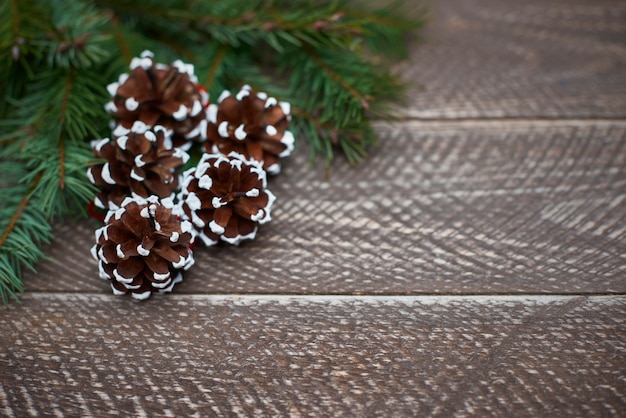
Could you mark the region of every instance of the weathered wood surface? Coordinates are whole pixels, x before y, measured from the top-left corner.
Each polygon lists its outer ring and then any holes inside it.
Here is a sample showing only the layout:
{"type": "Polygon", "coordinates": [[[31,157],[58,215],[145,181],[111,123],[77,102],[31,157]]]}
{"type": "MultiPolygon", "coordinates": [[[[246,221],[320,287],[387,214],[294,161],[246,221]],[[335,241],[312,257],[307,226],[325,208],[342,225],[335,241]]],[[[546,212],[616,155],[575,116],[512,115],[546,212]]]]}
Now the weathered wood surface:
{"type": "Polygon", "coordinates": [[[0,345],[0,405],[10,405],[2,412],[9,416],[45,415],[92,416],[110,415],[135,416],[245,415],[250,416],[469,416],[617,416],[626,410],[624,363],[626,356],[626,302],[620,297],[384,297],[258,297],[172,296],[140,303],[105,295],[33,294],[25,296],[23,306],[12,305],[0,325],[5,342],[0,345]]]}
{"type": "Polygon", "coordinates": [[[46,250],[51,259],[38,264],[38,273],[26,273],[24,301],[0,312],[0,416],[192,415],[349,416],[623,416],[626,400],[626,5],[623,1],[558,0],[554,1],[443,0],[431,3],[431,23],[409,61],[398,68],[415,82],[405,122],[379,128],[382,144],[363,165],[353,168],[337,160],[327,181],[322,168],[306,169],[307,149],[301,146],[269,186],[278,197],[272,222],[261,229],[257,239],[238,248],[223,247],[197,250],[197,264],[171,295],[141,303],[112,295],[89,256],[96,220],[55,225],[56,241],[46,250]]]}
{"type": "MultiPolygon", "coordinates": [[[[307,152],[301,149],[286,165],[282,175],[271,180],[270,187],[277,197],[271,224],[262,227],[257,238],[238,247],[197,248],[197,265],[185,275],[185,281],[175,289],[177,293],[312,293],[341,294],[506,293],[545,293],[626,292],[626,123],[503,123],[497,122],[431,124],[413,122],[380,129],[382,144],[363,165],[353,168],[345,164],[336,164],[327,182],[322,169],[306,170],[307,152]]],[[[94,221],[57,227],[58,241],[48,249],[53,260],[39,264],[38,273],[26,275],[27,290],[110,292],[109,284],[94,277],[98,267],[88,251],[93,244],[94,221]]]]}
{"type": "Polygon", "coordinates": [[[402,70],[414,81],[411,104],[406,111],[407,115],[421,118],[546,117],[585,118],[626,117],[626,2],[619,0],[526,0],[522,1],[480,0],[436,0],[428,3],[433,22],[424,33],[424,43],[418,46],[410,61],[402,66],[402,70]]]}

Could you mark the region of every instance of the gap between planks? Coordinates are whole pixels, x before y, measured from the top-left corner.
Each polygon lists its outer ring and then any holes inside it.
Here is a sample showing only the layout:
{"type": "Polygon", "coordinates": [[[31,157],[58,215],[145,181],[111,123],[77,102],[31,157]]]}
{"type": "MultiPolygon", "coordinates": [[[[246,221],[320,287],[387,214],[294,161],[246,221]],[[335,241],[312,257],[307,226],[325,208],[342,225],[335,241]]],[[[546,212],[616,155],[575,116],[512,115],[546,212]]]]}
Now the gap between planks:
{"type": "MultiPolygon", "coordinates": [[[[539,295],[535,294],[503,295],[327,295],[293,295],[271,294],[172,294],[160,296],[154,295],[153,300],[162,298],[176,302],[184,302],[201,301],[216,304],[240,304],[244,305],[254,303],[309,303],[332,304],[352,303],[375,304],[400,304],[409,305],[416,304],[429,305],[438,304],[442,305],[462,303],[494,304],[507,303],[539,304],[560,303],[565,303],[575,300],[585,300],[592,303],[609,304],[626,304],[626,294],[560,294],[539,295]]],[[[76,300],[85,299],[120,300],[119,296],[95,293],[60,293],[30,292],[22,297],[22,301],[59,299],[76,300]]],[[[147,303],[133,301],[129,299],[129,303],[147,303]]]]}
{"type": "Polygon", "coordinates": [[[500,118],[495,117],[475,118],[452,117],[448,118],[425,118],[399,117],[398,119],[389,122],[379,121],[374,121],[375,126],[380,127],[401,125],[422,128],[443,128],[450,127],[454,129],[463,128],[473,128],[501,126],[504,125],[510,128],[526,128],[530,127],[541,128],[568,127],[626,127],[626,119],[616,118],[543,118],[506,117],[500,118]]]}

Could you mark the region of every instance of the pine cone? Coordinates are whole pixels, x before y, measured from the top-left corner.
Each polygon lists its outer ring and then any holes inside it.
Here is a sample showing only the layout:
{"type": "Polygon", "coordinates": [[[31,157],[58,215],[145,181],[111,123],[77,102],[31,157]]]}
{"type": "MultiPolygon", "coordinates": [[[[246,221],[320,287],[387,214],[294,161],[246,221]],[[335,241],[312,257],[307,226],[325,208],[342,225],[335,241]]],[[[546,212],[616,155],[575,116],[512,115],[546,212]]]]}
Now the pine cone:
{"type": "Polygon", "coordinates": [[[135,196],[146,198],[151,195],[155,195],[161,198],[172,197],[178,185],[178,178],[175,172],[176,168],[186,163],[189,157],[187,153],[178,148],[172,148],[171,139],[163,126],[156,126],[152,129],[147,127],[143,122],[137,121],[129,130],[120,125],[113,131],[113,140],[106,138],[92,143],[95,157],[107,160],[102,164],[97,164],[88,168],[87,173],[90,181],[99,187],[100,191],[95,200],[96,206],[107,209],[116,209],[126,197],[135,196]]]}
{"type": "Polygon", "coordinates": [[[271,221],[270,213],[275,197],[266,187],[266,174],[260,162],[246,159],[242,154],[231,153],[227,156],[216,154],[204,154],[197,167],[186,171],[183,176],[182,190],[179,196],[183,217],[191,221],[205,245],[215,245],[219,239],[237,246],[242,240],[254,239],[259,225],[271,221]]]}
{"type": "Polygon", "coordinates": [[[206,126],[206,118],[205,109],[208,104],[208,94],[198,83],[193,66],[177,60],[170,66],[154,62],[153,55],[150,51],[144,51],[139,58],[134,58],[130,63],[131,74],[121,74],[118,81],[106,86],[113,99],[104,108],[125,128],[130,128],[135,121],[139,120],[150,126],[161,125],[172,131],[175,145],[187,150],[193,142],[205,140],[206,126]]]}
{"type": "Polygon", "coordinates": [[[181,270],[186,270],[194,264],[193,255],[189,247],[193,237],[191,224],[187,221],[181,221],[172,212],[173,203],[170,199],[159,200],[155,195],[145,199],[137,199],[127,198],[117,210],[109,212],[105,220],[106,225],[96,231],[96,244],[92,249],[92,255],[99,263],[100,277],[109,280],[114,294],[125,294],[130,292],[133,298],[145,300],[153,293],[161,293],[170,292],[174,286],[182,280],[181,270]]]}
{"type": "Polygon", "coordinates": [[[279,102],[274,98],[262,92],[254,93],[249,86],[244,86],[236,96],[232,96],[227,90],[219,97],[217,105],[213,104],[209,105],[207,112],[208,123],[206,136],[208,140],[204,145],[206,152],[213,153],[218,152],[227,155],[231,152],[236,152],[249,158],[262,162],[264,169],[270,174],[277,174],[280,170],[279,159],[290,154],[294,146],[294,135],[287,130],[291,116],[289,103],[279,102]]]}

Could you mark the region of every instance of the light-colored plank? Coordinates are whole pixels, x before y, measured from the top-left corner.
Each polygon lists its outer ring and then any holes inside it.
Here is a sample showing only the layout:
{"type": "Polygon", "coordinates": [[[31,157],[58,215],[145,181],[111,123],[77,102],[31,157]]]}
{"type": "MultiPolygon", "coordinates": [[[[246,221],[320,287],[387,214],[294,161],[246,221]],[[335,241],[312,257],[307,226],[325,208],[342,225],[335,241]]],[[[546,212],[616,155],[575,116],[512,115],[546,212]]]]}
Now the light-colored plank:
{"type": "Polygon", "coordinates": [[[415,45],[411,59],[401,65],[400,70],[414,85],[409,94],[410,100],[405,112],[409,117],[431,118],[540,117],[566,117],[570,118],[603,117],[624,118],[626,114],[626,3],[620,0],[559,0],[547,2],[540,0],[427,0],[431,19],[423,34],[421,43],[415,45]]]}
{"type": "Polygon", "coordinates": [[[4,416],[50,415],[89,416],[117,413],[122,416],[189,415],[198,410],[202,415],[349,416],[544,416],[617,416],[626,409],[626,297],[264,297],[174,296],[137,303],[127,298],[105,295],[31,294],[0,314],[0,410],[4,416]]]}
{"type": "MultiPolygon", "coordinates": [[[[391,128],[381,127],[381,145],[365,163],[353,168],[339,161],[333,167],[330,180],[324,180],[323,167],[306,168],[307,152],[301,148],[285,165],[284,172],[270,181],[270,189],[277,195],[272,222],[262,227],[256,239],[238,247],[196,248],[197,263],[174,291],[185,293],[345,293],[368,294],[465,293],[593,293],[626,292],[626,123],[532,123],[510,122],[452,123],[442,127],[427,123],[407,123],[391,128]]],[[[28,291],[109,291],[108,284],[97,277],[97,268],[89,253],[97,223],[91,222],[56,226],[57,241],[45,250],[53,261],[38,264],[39,274],[26,274],[25,281],[28,291]]]]}

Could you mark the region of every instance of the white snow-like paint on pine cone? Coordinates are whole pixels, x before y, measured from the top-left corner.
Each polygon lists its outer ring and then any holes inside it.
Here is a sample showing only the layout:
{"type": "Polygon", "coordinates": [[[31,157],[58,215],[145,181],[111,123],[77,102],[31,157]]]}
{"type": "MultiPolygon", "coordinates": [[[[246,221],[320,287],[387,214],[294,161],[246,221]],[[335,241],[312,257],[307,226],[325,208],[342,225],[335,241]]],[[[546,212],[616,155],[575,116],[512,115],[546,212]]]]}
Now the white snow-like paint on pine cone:
{"type": "Polygon", "coordinates": [[[216,223],[213,219],[209,224],[209,227],[213,233],[220,235],[224,233],[225,232],[225,228],[216,223]]]}
{"type": "Polygon", "coordinates": [[[222,102],[222,101],[231,96],[231,94],[228,90],[224,90],[220,95],[218,98],[217,102],[218,104],[222,102]]]}
{"type": "Polygon", "coordinates": [[[183,120],[187,117],[188,113],[188,109],[187,108],[184,104],[180,104],[180,105],[177,111],[172,114],[173,118],[178,121],[182,121],[183,120]]]}
{"type": "Polygon", "coordinates": [[[218,133],[221,137],[225,138],[229,138],[228,129],[228,122],[226,121],[222,121],[218,126],[218,133]]]}
{"type": "Polygon", "coordinates": [[[159,282],[151,282],[151,286],[157,289],[163,289],[169,286],[172,282],[171,278],[169,278],[169,271],[168,273],[168,277],[169,279],[161,283],[159,282]]]}
{"type": "Polygon", "coordinates": [[[169,240],[174,243],[178,242],[180,234],[178,232],[174,231],[173,231],[170,236],[169,240]]]}
{"type": "Polygon", "coordinates": [[[131,62],[129,66],[132,71],[138,67],[142,67],[143,69],[147,69],[151,67],[153,63],[153,60],[149,57],[134,57],[131,61],[131,62]]]}
{"type": "Polygon", "coordinates": [[[196,116],[202,111],[203,107],[199,100],[194,100],[192,107],[191,114],[192,118],[196,116]]]}
{"type": "Polygon", "coordinates": [[[113,272],[113,274],[116,280],[122,283],[133,283],[131,282],[135,279],[133,278],[127,278],[121,275],[117,270],[118,269],[114,269],[113,272]]]}
{"type": "Polygon", "coordinates": [[[198,187],[202,188],[206,190],[210,190],[211,189],[213,185],[213,181],[211,177],[210,176],[205,174],[198,179],[198,187]]]}
{"type": "Polygon", "coordinates": [[[193,229],[192,225],[189,221],[185,220],[184,219],[181,223],[181,232],[184,233],[191,233],[193,229]]]}
{"type": "Polygon", "coordinates": [[[248,89],[242,89],[237,93],[236,98],[239,102],[240,101],[245,97],[249,96],[250,94],[250,90],[248,89]]]}
{"type": "Polygon", "coordinates": [[[229,161],[230,166],[240,171],[242,170],[242,166],[244,162],[249,162],[249,161],[244,159],[234,158],[229,161]]]}
{"type": "Polygon", "coordinates": [[[156,142],[157,139],[155,133],[151,131],[146,131],[145,133],[144,131],[144,136],[148,141],[152,142],[156,142]]]}
{"type": "Polygon", "coordinates": [[[135,133],[142,134],[146,132],[149,128],[150,127],[143,122],[138,120],[134,122],[131,128],[131,131],[135,133]]]}
{"type": "Polygon", "coordinates": [[[114,102],[112,101],[110,101],[105,104],[104,109],[107,113],[114,113],[118,111],[118,109],[114,102]]]}
{"type": "Polygon", "coordinates": [[[183,257],[179,255],[179,259],[177,262],[173,262],[172,265],[175,269],[178,269],[183,268],[186,262],[186,259],[183,257]]]}
{"type": "Polygon", "coordinates": [[[277,102],[276,98],[272,97],[269,97],[266,101],[264,106],[266,109],[273,106],[277,105],[278,102],[277,102]]]}
{"type": "Polygon", "coordinates": [[[94,196],[94,203],[96,207],[103,209],[105,209],[105,205],[104,204],[100,198],[96,196],[95,198],[94,196]]]}
{"type": "Polygon", "coordinates": [[[249,234],[245,235],[238,235],[234,237],[230,238],[223,235],[219,238],[222,240],[230,244],[235,246],[239,245],[242,241],[246,240],[250,240],[255,238],[258,228],[255,228],[254,231],[249,234]]]}
{"type": "Polygon", "coordinates": [[[211,202],[212,206],[216,209],[226,205],[227,203],[222,202],[220,197],[213,197],[212,201],[211,202]]]}
{"type": "Polygon", "coordinates": [[[123,252],[121,248],[121,244],[117,244],[116,247],[116,253],[119,259],[125,259],[126,257],[125,253],[123,252]]]}
{"type": "Polygon", "coordinates": [[[140,182],[145,180],[145,177],[143,177],[136,173],[135,168],[134,168],[131,170],[130,177],[133,179],[140,182]]]}
{"type": "Polygon", "coordinates": [[[141,244],[137,246],[137,251],[140,255],[144,256],[144,257],[149,255],[150,253],[150,251],[145,249],[142,245],[143,244],[141,244]]]}
{"type": "Polygon", "coordinates": [[[89,180],[92,184],[95,184],[95,179],[92,172],[92,168],[90,167],[89,166],[86,173],[89,180]]]}
{"type": "Polygon", "coordinates": [[[109,184],[114,185],[117,183],[115,181],[111,176],[109,163],[108,162],[103,165],[101,172],[101,176],[105,182],[109,184]]]}
{"type": "Polygon", "coordinates": [[[90,250],[91,252],[92,257],[97,261],[99,260],[98,255],[98,244],[96,244],[92,246],[90,250]]]}
{"type": "Polygon", "coordinates": [[[99,276],[101,278],[106,280],[110,280],[111,278],[111,277],[106,271],[104,267],[104,262],[103,264],[102,260],[98,260],[99,276]]]}
{"type": "Polygon", "coordinates": [[[112,283],[111,285],[112,291],[114,295],[118,296],[123,295],[126,293],[124,292],[119,290],[114,287],[112,283]]]}
{"type": "Polygon", "coordinates": [[[281,143],[285,145],[286,147],[279,155],[281,158],[289,156],[293,150],[294,149],[295,139],[292,132],[287,130],[288,131],[285,131],[282,138],[281,139],[281,143]]]}
{"type": "MultiPolygon", "coordinates": [[[[188,270],[189,268],[195,264],[195,260],[192,253],[190,252],[188,257],[186,258],[185,265],[183,268],[184,270],[188,270]]],[[[181,275],[181,279],[182,281],[182,277],[181,275]]]]}
{"type": "Polygon", "coordinates": [[[100,152],[103,146],[110,142],[110,138],[102,138],[104,139],[96,140],[92,141],[90,145],[94,149],[98,152],[100,152]]]}
{"type": "Polygon", "coordinates": [[[279,173],[280,173],[281,168],[279,163],[275,163],[271,165],[266,169],[266,170],[268,174],[275,175],[279,173]]]}
{"type": "Polygon", "coordinates": [[[278,104],[281,108],[283,112],[286,116],[289,116],[291,112],[291,106],[289,102],[286,102],[280,101],[278,104]]]}
{"type": "Polygon", "coordinates": [[[245,140],[245,139],[247,136],[247,134],[244,129],[245,129],[245,125],[244,124],[240,124],[238,128],[235,131],[235,137],[239,140],[245,140]]]}
{"type": "Polygon", "coordinates": [[[115,96],[119,87],[120,83],[116,82],[111,82],[113,83],[108,84],[106,88],[110,95],[111,96],[115,96]]]}
{"type": "Polygon", "coordinates": [[[207,109],[206,114],[207,116],[207,120],[212,123],[216,123],[217,121],[218,106],[215,104],[210,104],[207,109]]]}
{"type": "Polygon", "coordinates": [[[153,276],[155,280],[162,281],[167,279],[170,277],[170,273],[168,270],[168,272],[164,274],[160,274],[155,272],[153,272],[153,276]]]}
{"type": "Polygon", "coordinates": [[[191,214],[191,218],[194,225],[196,225],[197,228],[204,228],[205,224],[206,225],[204,221],[199,217],[195,211],[192,211],[191,214]]]}
{"type": "Polygon", "coordinates": [[[268,97],[267,93],[263,92],[259,92],[257,93],[256,94],[256,95],[259,99],[264,100],[266,100],[268,97]]]}
{"type": "Polygon", "coordinates": [[[216,244],[217,244],[218,240],[214,240],[209,237],[202,231],[198,234],[198,235],[203,242],[205,246],[212,246],[216,244]]]}
{"type": "Polygon", "coordinates": [[[116,141],[118,145],[122,150],[126,150],[126,147],[128,139],[129,139],[128,136],[124,135],[119,137],[118,137],[116,141]]]}
{"type": "Polygon", "coordinates": [[[139,102],[138,102],[132,97],[130,97],[126,99],[124,104],[126,108],[130,111],[135,111],[139,106],[139,102]]]}
{"type": "Polygon", "coordinates": [[[145,291],[147,292],[139,293],[131,292],[131,296],[135,299],[140,300],[145,300],[149,298],[152,292],[150,291],[145,291]]]}
{"type": "Polygon", "coordinates": [[[190,158],[188,153],[179,148],[175,148],[173,153],[173,157],[178,158],[179,158],[182,160],[183,164],[186,164],[190,158]]]}
{"type": "Polygon", "coordinates": [[[136,166],[138,167],[142,167],[146,164],[142,159],[143,155],[142,154],[138,154],[140,155],[135,156],[134,161],[136,166]]]}
{"type": "Polygon", "coordinates": [[[131,132],[130,131],[130,130],[121,125],[117,125],[113,131],[112,134],[116,137],[124,136],[131,132]]]}
{"type": "Polygon", "coordinates": [[[185,202],[189,208],[193,211],[196,211],[201,209],[201,205],[202,203],[198,196],[197,196],[195,192],[190,192],[185,199],[185,202]]]}
{"type": "Polygon", "coordinates": [[[277,134],[278,132],[276,128],[272,125],[267,125],[265,130],[266,132],[269,136],[273,136],[277,134]]]}
{"type": "Polygon", "coordinates": [[[136,290],[140,288],[141,286],[141,284],[137,285],[133,285],[125,283],[122,283],[126,289],[131,290],[136,290]]]}
{"type": "Polygon", "coordinates": [[[123,85],[128,79],[129,78],[129,74],[127,73],[121,73],[118,78],[118,81],[119,85],[123,85]]]}

